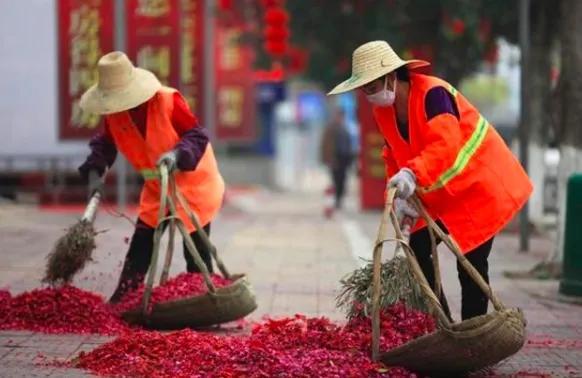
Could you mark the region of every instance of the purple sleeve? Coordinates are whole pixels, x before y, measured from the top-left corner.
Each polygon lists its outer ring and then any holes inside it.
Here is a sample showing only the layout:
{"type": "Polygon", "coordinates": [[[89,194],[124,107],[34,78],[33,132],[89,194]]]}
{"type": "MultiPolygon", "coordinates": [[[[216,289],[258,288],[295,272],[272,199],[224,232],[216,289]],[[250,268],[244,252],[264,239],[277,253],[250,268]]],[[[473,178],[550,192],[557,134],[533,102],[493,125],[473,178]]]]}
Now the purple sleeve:
{"type": "Polygon", "coordinates": [[[115,145],[105,132],[100,132],[94,136],[89,143],[89,145],[91,152],[83,164],[78,169],[81,176],[86,180],[91,170],[96,170],[101,177],[107,168],[113,165],[117,155],[117,150],[115,145]]]}
{"type": "Polygon", "coordinates": [[[448,113],[453,115],[460,119],[459,114],[455,101],[452,96],[445,88],[441,87],[435,87],[430,89],[425,98],[425,110],[427,117],[427,121],[428,121],[440,114],[448,113]]]}
{"type": "Polygon", "coordinates": [[[207,134],[204,128],[199,126],[195,126],[183,133],[180,140],[175,147],[177,154],[177,168],[183,171],[190,171],[196,169],[196,168],[206,149],[209,141],[207,134]]]}

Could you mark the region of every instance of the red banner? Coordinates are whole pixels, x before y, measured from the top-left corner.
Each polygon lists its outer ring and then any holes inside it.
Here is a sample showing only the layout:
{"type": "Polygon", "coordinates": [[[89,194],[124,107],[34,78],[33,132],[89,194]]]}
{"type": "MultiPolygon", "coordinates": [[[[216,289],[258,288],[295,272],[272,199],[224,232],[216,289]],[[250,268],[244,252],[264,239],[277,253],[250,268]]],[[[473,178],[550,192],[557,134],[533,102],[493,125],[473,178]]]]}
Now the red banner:
{"type": "Polygon", "coordinates": [[[179,0],[127,0],[127,50],[129,58],[138,66],[153,72],[164,85],[178,88],[180,79],[180,61],[179,0]]]}
{"type": "Polygon", "coordinates": [[[204,24],[203,26],[204,7],[203,0],[181,0],[181,9],[182,13],[181,26],[181,47],[180,78],[181,84],[180,88],[181,92],[188,102],[193,112],[204,126],[203,111],[204,84],[203,79],[203,36],[204,24]]]}
{"type": "Polygon", "coordinates": [[[243,31],[243,21],[232,21],[225,23],[218,22],[216,30],[215,56],[216,70],[216,138],[221,141],[236,142],[250,142],[255,140],[256,131],[254,87],[252,63],[252,52],[250,48],[240,44],[239,40],[243,31]]]}
{"type": "Polygon", "coordinates": [[[364,209],[379,209],[383,208],[384,203],[384,192],[386,185],[385,171],[384,162],[382,158],[382,148],[385,144],[383,137],[379,131],[375,120],[373,116],[372,107],[363,94],[358,91],[358,107],[357,114],[361,132],[361,152],[360,156],[361,170],[360,184],[361,186],[360,194],[361,206],[364,209]]]}
{"type": "Polygon", "coordinates": [[[112,50],[114,42],[113,31],[113,0],[58,0],[57,4],[59,44],[58,48],[59,92],[59,136],[60,140],[83,139],[88,139],[99,125],[100,117],[96,115],[82,112],[79,106],[79,100],[83,93],[97,81],[96,63],[102,55],[112,50]]]}

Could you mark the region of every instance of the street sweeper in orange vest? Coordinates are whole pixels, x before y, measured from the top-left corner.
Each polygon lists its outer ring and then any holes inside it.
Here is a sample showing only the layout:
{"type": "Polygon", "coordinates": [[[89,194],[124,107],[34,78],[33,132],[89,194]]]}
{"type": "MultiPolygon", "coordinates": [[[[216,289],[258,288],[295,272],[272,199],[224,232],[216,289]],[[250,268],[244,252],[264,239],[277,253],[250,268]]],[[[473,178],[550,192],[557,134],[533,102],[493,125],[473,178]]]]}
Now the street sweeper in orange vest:
{"type": "MultiPolygon", "coordinates": [[[[199,125],[184,99],[177,90],[163,86],[151,72],[134,66],[123,52],[112,52],[103,56],[98,63],[98,83],[88,89],[81,98],[80,105],[84,111],[103,115],[105,127],[90,141],[91,153],[79,169],[82,176],[89,181],[90,190],[100,190],[100,177],[113,163],[119,149],[145,181],[139,201],[139,212],[135,230],[130,243],[119,282],[110,302],[116,303],[129,291],[134,289],[143,281],[152,257],[154,229],[157,225],[160,196],[158,168],[163,163],[174,173],[177,186],[192,210],[196,212],[205,231],[209,232],[211,223],[221,207],[224,193],[224,183],[218,168],[212,147],[204,128],[199,125]]],[[[199,252],[209,271],[213,270],[210,252],[205,247],[185,211],[178,203],[178,214],[188,229],[199,252]]],[[[184,253],[188,272],[199,271],[184,245],[184,253]]]]}
{"type": "MultiPolygon", "coordinates": [[[[373,113],[378,127],[385,140],[383,151],[388,186],[398,188],[395,209],[399,219],[418,218],[418,213],[407,200],[416,193],[433,219],[437,220],[457,242],[465,256],[488,282],[488,258],[496,235],[512,220],[528,199],[532,191],[532,185],[523,168],[494,128],[458,90],[444,80],[416,72],[418,68],[429,66],[428,62],[420,60],[402,60],[385,41],[371,41],[357,48],[353,54],[351,77],[334,88],[329,94],[337,94],[357,89],[362,90],[373,107],[373,113]]],[[[486,313],[488,302],[485,295],[464,270],[457,266],[462,290],[462,318],[466,319],[486,313]]],[[[418,220],[412,230],[409,242],[430,284],[434,286],[434,275],[431,257],[430,235],[424,222],[418,220]]]]}

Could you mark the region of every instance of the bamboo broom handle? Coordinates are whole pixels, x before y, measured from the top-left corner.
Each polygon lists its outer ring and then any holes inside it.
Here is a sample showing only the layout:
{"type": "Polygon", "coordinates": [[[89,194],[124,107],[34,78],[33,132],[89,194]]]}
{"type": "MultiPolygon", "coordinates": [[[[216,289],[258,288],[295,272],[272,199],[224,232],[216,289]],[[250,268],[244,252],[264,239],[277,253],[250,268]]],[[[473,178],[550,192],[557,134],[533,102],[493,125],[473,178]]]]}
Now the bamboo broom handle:
{"type": "Polygon", "coordinates": [[[93,223],[96,217],[97,209],[99,205],[101,198],[101,193],[97,190],[91,197],[88,204],[82,217],[82,220],[87,222],[89,223],[93,223]]]}

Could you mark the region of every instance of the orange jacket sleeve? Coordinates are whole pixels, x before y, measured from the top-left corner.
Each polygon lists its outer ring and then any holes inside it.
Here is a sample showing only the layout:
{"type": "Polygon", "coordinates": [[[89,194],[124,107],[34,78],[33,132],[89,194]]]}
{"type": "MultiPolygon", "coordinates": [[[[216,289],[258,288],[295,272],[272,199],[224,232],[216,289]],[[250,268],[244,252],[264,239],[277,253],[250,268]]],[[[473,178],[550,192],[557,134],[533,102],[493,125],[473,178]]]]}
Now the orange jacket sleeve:
{"type": "Polygon", "coordinates": [[[385,145],[382,150],[382,157],[385,163],[385,168],[386,178],[388,179],[394,175],[398,171],[398,167],[396,162],[393,156],[390,148],[386,145],[385,145]]]}
{"type": "Polygon", "coordinates": [[[426,125],[423,135],[425,146],[418,156],[408,161],[407,166],[415,173],[418,184],[423,187],[427,187],[435,183],[444,172],[454,164],[458,154],[463,144],[463,138],[458,120],[453,114],[443,113],[431,119],[426,125]]]}

